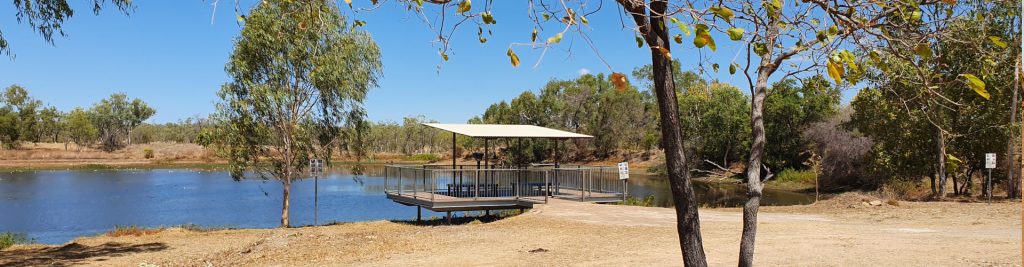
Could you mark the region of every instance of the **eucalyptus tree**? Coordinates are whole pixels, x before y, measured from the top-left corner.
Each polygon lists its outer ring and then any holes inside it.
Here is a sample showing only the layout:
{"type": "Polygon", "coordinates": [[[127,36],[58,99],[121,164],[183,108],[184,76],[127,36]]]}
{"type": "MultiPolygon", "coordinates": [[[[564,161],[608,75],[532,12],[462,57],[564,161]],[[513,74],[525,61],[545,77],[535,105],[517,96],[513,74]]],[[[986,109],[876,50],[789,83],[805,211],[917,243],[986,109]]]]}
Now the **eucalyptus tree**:
{"type": "Polygon", "coordinates": [[[0,143],[7,148],[18,148],[21,142],[29,140],[35,140],[38,121],[37,122],[38,110],[42,106],[42,102],[31,97],[26,89],[19,85],[11,85],[6,88],[0,96],[0,129],[0,143]]]}
{"type": "Polygon", "coordinates": [[[82,108],[76,108],[66,114],[64,119],[62,119],[64,128],[63,131],[66,132],[67,138],[65,142],[65,148],[67,148],[67,142],[72,142],[78,145],[79,152],[83,146],[87,146],[94,142],[99,136],[99,132],[90,119],[90,113],[82,108]]]}
{"type": "Polygon", "coordinates": [[[114,93],[109,97],[101,100],[92,107],[90,111],[92,115],[91,119],[99,131],[101,148],[106,151],[112,151],[123,148],[125,144],[123,139],[127,139],[130,144],[130,132],[143,121],[148,119],[155,114],[155,110],[150,107],[146,103],[139,99],[129,99],[127,95],[123,93],[114,93]]]}
{"type": "Polygon", "coordinates": [[[235,41],[234,50],[225,69],[233,81],[222,87],[218,94],[221,99],[217,110],[228,124],[221,141],[230,163],[231,176],[236,180],[254,175],[264,179],[276,179],[283,185],[281,227],[289,227],[289,201],[292,181],[300,178],[311,157],[329,158],[341,128],[352,114],[362,114],[362,102],[371,88],[376,87],[382,68],[379,49],[368,34],[347,23],[338,11],[334,2],[326,0],[303,1],[261,1],[245,16],[240,17],[243,29],[235,41]]]}
{"type": "MultiPolygon", "coordinates": [[[[854,102],[858,114],[853,117],[864,117],[868,119],[855,120],[858,129],[877,140],[882,145],[899,140],[890,140],[879,137],[892,135],[887,132],[897,128],[876,126],[884,123],[870,118],[882,114],[890,114],[912,123],[913,132],[928,128],[930,134],[913,138],[925,140],[926,147],[931,147],[930,160],[925,162],[908,161],[899,165],[931,169],[933,194],[940,199],[946,195],[947,175],[955,175],[947,165],[950,159],[970,168],[979,168],[983,153],[1012,148],[1015,142],[1016,106],[1019,101],[1019,90],[1013,70],[1007,67],[1019,61],[1021,50],[1009,47],[1009,43],[1020,43],[1019,5],[1004,1],[989,2],[972,2],[967,8],[930,10],[923,13],[950,18],[926,23],[915,23],[915,28],[887,28],[879,46],[861,50],[869,56],[867,78],[870,88],[862,91],[854,102]]],[[[888,153],[895,160],[903,150],[893,150],[888,153]]],[[[1014,177],[1013,166],[1006,166],[1007,176],[1014,177]]],[[[1016,191],[1013,185],[1007,187],[1009,193],[1016,191]]],[[[905,149],[923,150],[920,146],[905,149]]],[[[893,148],[898,148],[901,144],[889,144],[893,148]]]]}
{"type": "Polygon", "coordinates": [[[36,140],[44,140],[48,139],[52,142],[58,142],[60,136],[63,131],[62,127],[64,114],[53,106],[44,108],[39,111],[38,118],[39,121],[36,140]]]}
{"type": "MultiPolygon", "coordinates": [[[[61,36],[65,35],[63,29],[64,23],[72,18],[75,14],[74,10],[67,0],[14,0],[13,4],[16,11],[15,18],[18,23],[27,23],[32,30],[40,34],[47,43],[54,44],[53,38],[54,34],[61,36]]],[[[120,11],[126,14],[130,12],[133,8],[131,0],[109,0],[109,3],[113,5],[120,11]]],[[[12,57],[10,45],[0,29],[0,54],[6,54],[12,57]]],[[[97,15],[108,1],[106,0],[78,1],[91,3],[93,13],[97,15]]]]}

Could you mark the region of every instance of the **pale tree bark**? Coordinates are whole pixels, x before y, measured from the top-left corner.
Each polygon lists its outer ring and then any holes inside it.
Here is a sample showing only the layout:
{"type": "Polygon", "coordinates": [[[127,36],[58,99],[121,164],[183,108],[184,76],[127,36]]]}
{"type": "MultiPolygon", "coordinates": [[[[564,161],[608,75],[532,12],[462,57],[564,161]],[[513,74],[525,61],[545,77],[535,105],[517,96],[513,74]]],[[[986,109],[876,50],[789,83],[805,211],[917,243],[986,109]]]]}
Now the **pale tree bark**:
{"type": "MultiPolygon", "coordinates": [[[[1014,138],[1008,130],[1006,156],[1007,184],[1007,197],[1010,199],[1016,199],[1020,198],[1021,189],[1018,185],[1020,182],[1020,173],[1017,173],[1014,166],[1016,161],[1014,156],[1015,146],[1014,138]]],[[[1015,79],[1011,103],[1011,109],[1009,123],[1008,125],[1013,125],[1017,120],[1016,116],[1018,111],[1017,102],[1019,101],[1020,79],[1020,72],[1021,60],[1018,56],[1015,68],[1015,79]]]]}
{"type": "Polygon", "coordinates": [[[946,169],[946,156],[945,135],[942,130],[942,129],[936,126],[936,135],[935,135],[938,154],[937,156],[938,158],[936,170],[936,174],[938,179],[937,190],[938,195],[936,197],[939,199],[944,199],[946,195],[946,182],[947,178],[946,169]]]}
{"type": "MultiPolygon", "coordinates": [[[[738,265],[742,267],[753,266],[753,261],[757,228],[757,219],[763,187],[763,183],[761,175],[766,138],[763,113],[768,86],[768,79],[777,69],[780,62],[796,52],[779,55],[774,59],[769,55],[773,55],[773,51],[779,35],[779,28],[773,26],[766,29],[764,39],[767,50],[760,60],[757,71],[757,78],[751,89],[751,129],[752,141],[747,170],[748,199],[743,208],[742,234],[741,238],[738,265]]],[[[769,18],[769,24],[774,24],[774,19],[769,18]]]]}
{"type": "MultiPolygon", "coordinates": [[[[767,80],[769,68],[761,67],[756,83],[753,89],[751,117],[752,121],[752,141],[751,152],[747,168],[748,199],[743,208],[743,224],[739,258],[739,266],[753,266],[753,260],[757,227],[757,218],[763,187],[761,176],[761,168],[764,155],[764,147],[766,143],[766,136],[763,118],[764,103],[767,95],[767,80]]],[[[768,56],[762,61],[769,61],[768,56]]]]}
{"type": "Polygon", "coordinates": [[[633,19],[645,41],[651,49],[653,80],[654,89],[659,109],[663,147],[665,152],[670,185],[675,206],[677,221],[677,229],[684,265],[689,267],[700,266],[707,266],[706,257],[703,249],[696,198],[692,186],[688,171],[683,142],[684,138],[679,119],[678,102],[672,72],[672,61],[668,54],[662,52],[657,48],[663,48],[667,52],[670,48],[668,27],[652,27],[652,25],[666,25],[665,14],[668,4],[666,0],[652,0],[648,7],[643,0],[618,0],[618,2],[633,19]]]}

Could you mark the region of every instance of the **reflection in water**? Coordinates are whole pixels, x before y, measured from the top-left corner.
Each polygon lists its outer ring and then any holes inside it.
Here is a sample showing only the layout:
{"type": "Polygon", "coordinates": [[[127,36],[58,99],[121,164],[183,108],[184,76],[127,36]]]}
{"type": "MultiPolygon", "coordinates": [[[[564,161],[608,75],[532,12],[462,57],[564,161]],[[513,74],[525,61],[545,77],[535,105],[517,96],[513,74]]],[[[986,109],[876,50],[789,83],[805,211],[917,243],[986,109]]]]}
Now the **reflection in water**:
{"type": "MultiPolygon", "coordinates": [[[[717,182],[693,181],[693,186],[696,194],[698,205],[704,207],[738,207],[743,205],[747,199],[746,195],[747,189],[746,185],[717,182]]],[[[674,207],[671,195],[671,190],[667,177],[661,176],[631,174],[629,182],[629,195],[638,198],[653,196],[654,204],[661,207],[674,207]]],[[[764,189],[761,204],[771,206],[808,204],[813,203],[813,196],[789,191],[764,189]]]]}
{"type": "MultiPolygon", "coordinates": [[[[255,180],[234,181],[228,173],[220,171],[182,170],[167,170],[53,171],[0,173],[0,232],[24,233],[42,243],[64,243],[75,237],[103,233],[118,225],[134,225],[152,227],[192,224],[213,227],[254,228],[278,227],[280,215],[280,183],[275,181],[255,180]]],[[[321,223],[376,220],[408,220],[416,217],[416,208],[397,204],[384,197],[383,165],[351,165],[337,167],[319,178],[319,215],[321,223]]],[[[699,182],[694,184],[701,206],[739,206],[745,201],[744,186],[699,182]]],[[[314,180],[306,179],[292,183],[291,219],[294,225],[312,224],[314,180]]],[[[667,180],[663,177],[633,175],[629,182],[630,195],[641,198],[652,195],[658,206],[672,206],[667,180]]],[[[812,198],[803,194],[766,190],[763,205],[784,205],[809,203],[812,198]]],[[[445,215],[424,210],[424,218],[445,215]]]]}

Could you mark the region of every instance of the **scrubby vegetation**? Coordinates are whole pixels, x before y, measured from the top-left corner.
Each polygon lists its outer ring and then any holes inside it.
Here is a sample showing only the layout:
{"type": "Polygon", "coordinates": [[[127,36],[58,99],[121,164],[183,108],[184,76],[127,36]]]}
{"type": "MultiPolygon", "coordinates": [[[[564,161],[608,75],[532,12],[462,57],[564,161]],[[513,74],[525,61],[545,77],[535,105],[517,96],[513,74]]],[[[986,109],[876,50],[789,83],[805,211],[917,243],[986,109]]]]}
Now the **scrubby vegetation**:
{"type": "Polygon", "coordinates": [[[2,250],[17,244],[31,243],[32,241],[31,239],[27,238],[27,236],[23,234],[13,233],[8,232],[0,233],[0,250],[2,250]]]}

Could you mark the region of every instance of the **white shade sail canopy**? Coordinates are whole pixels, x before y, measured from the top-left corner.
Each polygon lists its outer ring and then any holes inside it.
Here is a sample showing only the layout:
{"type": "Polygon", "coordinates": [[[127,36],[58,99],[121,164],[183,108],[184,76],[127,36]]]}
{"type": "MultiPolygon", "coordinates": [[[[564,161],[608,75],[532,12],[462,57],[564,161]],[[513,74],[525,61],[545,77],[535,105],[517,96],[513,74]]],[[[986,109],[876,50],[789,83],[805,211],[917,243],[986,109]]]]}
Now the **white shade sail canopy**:
{"type": "Polygon", "coordinates": [[[593,138],[593,136],[554,129],[531,125],[511,125],[489,124],[452,124],[430,123],[424,123],[424,125],[450,132],[472,137],[485,138],[549,138],[556,139],[579,138],[593,138]]]}

